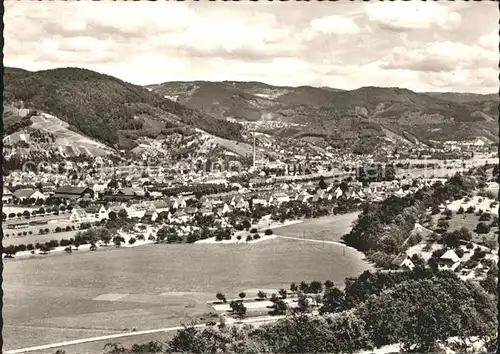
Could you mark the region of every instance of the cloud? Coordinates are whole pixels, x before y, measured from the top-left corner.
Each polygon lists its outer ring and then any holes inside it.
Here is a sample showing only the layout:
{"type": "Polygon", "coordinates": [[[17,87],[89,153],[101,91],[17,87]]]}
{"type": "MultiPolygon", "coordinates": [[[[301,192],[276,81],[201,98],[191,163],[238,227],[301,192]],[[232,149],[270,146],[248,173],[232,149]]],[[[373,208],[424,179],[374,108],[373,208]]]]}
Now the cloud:
{"type": "Polygon", "coordinates": [[[334,15],[311,20],[310,24],[313,30],[320,33],[329,34],[337,34],[341,35],[346,34],[355,34],[360,32],[360,29],[356,23],[351,19],[336,15],[334,15]]]}
{"type": "Polygon", "coordinates": [[[456,42],[445,41],[431,43],[422,47],[420,43],[409,43],[405,46],[398,46],[393,49],[389,55],[384,58],[381,67],[385,69],[404,69],[416,71],[437,72],[441,72],[452,71],[458,68],[467,68],[492,67],[496,65],[498,61],[498,57],[496,53],[485,49],[476,45],[469,45],[456,42]]]}
{"type": "Polygon", "coordinates": [[[278,85],[324,85],[349,89],[365,86],[400,86],[416,90],[429,91],[436,88],[476,92],[491,89],[492,80],[497,78],[498,51],[497,16],[492,7],[480,4],[443,5],[439,3],[401,2],[381,3],[339,2],[333,14],[327,3],[312,3],[306,9],[299,3],[218,3],[215,10],[213,4],[189,2],[6,2],[4,19],[5,27],[4,65],[36,70],[72,66],[77,66],[104,73],[138,84],[148,84],[174,80],[243,80],[262,81],[278,85]]]}
{"type": "Polygon", "coordinates": [[[499,34],[498,30],[494,30],[487,34],[483,35],[479,38],[479,43],[482,47],[487,48],[493,50],[497,50],[498,52],[499,40],[499,34]]]}
{"type": "Polygon", "coordinates": [[[461,14],[449,11],[446,6],[441,5],[437,2],[405,1],[406,2],[399,1],[397,2],[373,2],[365,5],[365,12],[369,19],[381,28],[396,31],[406,31],[422,29],[428,29],[434,26],[438,26],[444,29],[452,29],[458,26],[461,21],[461,14]]]}

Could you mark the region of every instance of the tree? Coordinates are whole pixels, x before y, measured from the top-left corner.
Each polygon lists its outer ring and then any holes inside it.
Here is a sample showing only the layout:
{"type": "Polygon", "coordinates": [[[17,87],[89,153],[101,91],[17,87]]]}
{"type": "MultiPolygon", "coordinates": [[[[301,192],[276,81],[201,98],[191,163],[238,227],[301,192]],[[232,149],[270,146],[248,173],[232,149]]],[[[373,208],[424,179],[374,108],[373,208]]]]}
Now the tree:
{"type": "Polygon", "coordinates": [[[26,218],[30,218],[31,215],[29,211],[27,210],[25,210],[22,215],[26,218]]]}
{"type": "Polygon", "coordinates": [[[439,219],[437,225],[438,230],[442,232],[446,231],[449,227],[450,226],[448,221],[444,219],[439,219]]]}
{"type": "MultiPolygon", "coordinates": [[[[104,232],[99,235],[100,239],[106,246],[108,245],[112,238],[109,232],[108,232],[104,232]]],[[[107,231],[107,229],[103,229],[105,230],[107,231]]]]}
{"type": "Polygon", "coordinates": [[[309,300],[303,293],[299,293],[298,296],[298,300],[297,305],[298,303],[297,311],[303,313],[308,311],[309,309],[310,304],[309,300]]]}
{"type": "Polygon", "coordinates": [[[223,293],[219,292],[217,292],[216,297],[218,300],[224,303],[226,303],[227,302],[226,297],[223,293]]]}
{"type": "Polygon", "coordinates": [[[309,285],[304,281],[302,281],[299,286],[300,291],[305,293],[309,292],[309,285]]]}
{"type": "Polygon", "coordinates": [[[230,307],[235,314],[240,317],[244,317],[247,311],[247,309],[243,303],[238,301],[233,301],[230,303],[230,307]]]}
{"type": "Polygon", "coordinates": [[[245,292],[241,292],[238,294],[241,300],[242,300],[246,297],[246,293],[245,292]]]}
{"type": "Polygon", "coordinates": [[[121,209],[118,213],[117,215],[119,219],[124,220],[128,219],[128,214],[126,210],[125,209],[121,209]]]}
{"type": "Polygon", "coordinates": [[[122,243],[121,237],[115,236],[113,239],[113,243],[114,243],[116,247],[120,247],[122,243]]]}
{"type": "Polygon", "coordinates": [[[320,176],[319,185],[318,183],[319,188],[323,190],[327,189],[328,186],[327,185],[325,181],[324,182],[324,177],[322,176],[320,176]]]}
{"type": "Polygon", "coordinates": [[[258,298],[261,300],[265,299],[267,296],[267,295],[264,291],[260,290],[259,290],[257,294],[258,298]]]}
{"type": "Polygon", "coordinates": [[[332,282],[334,281],[328,280],[326,280],[324,286],[325,284],[325,290],[327,290],[332,288],[336,285],[332,282]]]}
{"type": "Polygon", "coordinates": [[[453,214],[453,213],[450,209],[446,209],[443,213],[443,214],[446,218],[446,220],[450,220],[452,218],[453,214]]]}
{"type": "Polygon", "coordinates": [[[316,293],[314,294],[321,293],[323,289],[323,284],[319,281],[312,281],[309,285],[309,291],[312,293],[316,293]]]}
{"type": "Polygon", "coordinates": [[[323,303],[320,309],[320,313],[332,313],[339,312],[343,310],[345,305],[345,296],[343,292],[336,288],[327,288],[324,295],[323,299],[323,303]]]}
{"type": "Polygon", "coordinates": [[[287,293],[286,289],[280,289],[278,292],[282,299],[286,299],[287,297],[287,293]]]}
{"type": "Polygon", "coordinates": [[[294,282],[290,284],[290,291],[295,294],[298,290],[298,287],[296,283],[294,282]]]}
{"type": "Polygon", "coordinates": [[[268,313],[271,315],[285,315],[288,308],[288,304],[284,301],[281,299],[277,298],[277,300],[275,301],[273,301],[272,310],[268,313]]]}
{"type": "Polygon", "coordinates": [[[490,228],[491,229],[489,224],[482,222],[481,222],[477,224],[476,228],[476,232],[479,234],[486,234],[490,232],[490,228]]]}
{"type": "Polygon", "coordinates": [[[136,242],[136,239],[133,237],[129,239],[129,244],[132,245],[136,242]]]}

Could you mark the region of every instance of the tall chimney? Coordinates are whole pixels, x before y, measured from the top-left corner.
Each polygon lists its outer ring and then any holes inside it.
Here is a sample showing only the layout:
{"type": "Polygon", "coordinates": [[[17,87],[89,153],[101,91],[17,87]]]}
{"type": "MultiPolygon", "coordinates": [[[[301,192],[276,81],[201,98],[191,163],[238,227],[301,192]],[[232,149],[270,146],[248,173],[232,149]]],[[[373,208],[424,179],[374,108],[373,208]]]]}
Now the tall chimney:
{"type": "Polygon", "coordinates": [[[256,147],[255,142],[255,130],[253,133],[253,166],[255,169],[256,159],[256,152],[255,145],[256,147]]]}

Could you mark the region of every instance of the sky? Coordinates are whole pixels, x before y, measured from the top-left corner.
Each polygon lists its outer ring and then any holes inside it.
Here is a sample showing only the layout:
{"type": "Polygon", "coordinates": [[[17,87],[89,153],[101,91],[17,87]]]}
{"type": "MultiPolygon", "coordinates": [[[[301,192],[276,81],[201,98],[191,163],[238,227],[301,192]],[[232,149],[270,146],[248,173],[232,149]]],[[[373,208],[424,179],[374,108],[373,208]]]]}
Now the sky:
{"type": "Polygon", "coordinates": [[[173,81],[207,80],[260,81],[270,84],[294,86],[305,85],[352,89],[364,86],[405,87],[415,91],[447,91],[489,93],[498,92],[499,27],[498,6],[495,2],[360,2],[250,2],[133,2],[47,1],[35,2],[6,0],[4,4],[4,65],[32,70],[41,70],[62,67],[81,67],[114,76],[131,83],[142,85],[173,81]]]}

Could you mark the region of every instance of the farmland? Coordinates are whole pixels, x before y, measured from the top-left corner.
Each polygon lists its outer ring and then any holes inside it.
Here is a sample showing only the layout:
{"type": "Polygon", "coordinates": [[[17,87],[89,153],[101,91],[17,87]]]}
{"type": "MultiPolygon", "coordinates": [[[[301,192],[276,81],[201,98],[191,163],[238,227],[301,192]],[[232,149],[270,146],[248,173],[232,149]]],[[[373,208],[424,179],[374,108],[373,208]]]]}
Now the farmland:
{"type": "Polygon", "coordinates": [[[303,237],[311,239],[340,242],[342,236],[350,230],[352,224],[357,218],[358,213],[347,213],[349,214],[338,215],[334,215],[313,219],[305,220],[304,222],[277,228],[273,230],[276,235],[292,237],[303,237]]]}
{"type": "Polygon", "coordinates": [[[12,349],[43,344],[42,338],[50,338],[50,342],[56,342],[118,332],[135,328],[139,330],[172,326],[209,311],[206,301],[214,298],[215,292],[222,291],[233,298],[239,291],[258,288],[264,289],[286,287],[293,281],[330,280],[340,284],[346,276],[353,276],[369,268],[358,252],[348,249],[343,257],[341,246],[298,242],[275,239],[256,245],[149,245],[141,247],[114,249],[108,251],[62,254],[43,259],[6,260],[4,268],[4,294],[5,298],[4,317],[5,349],[12,349]],[[191,292],[186,295],[175,292],[191,292]]]}

